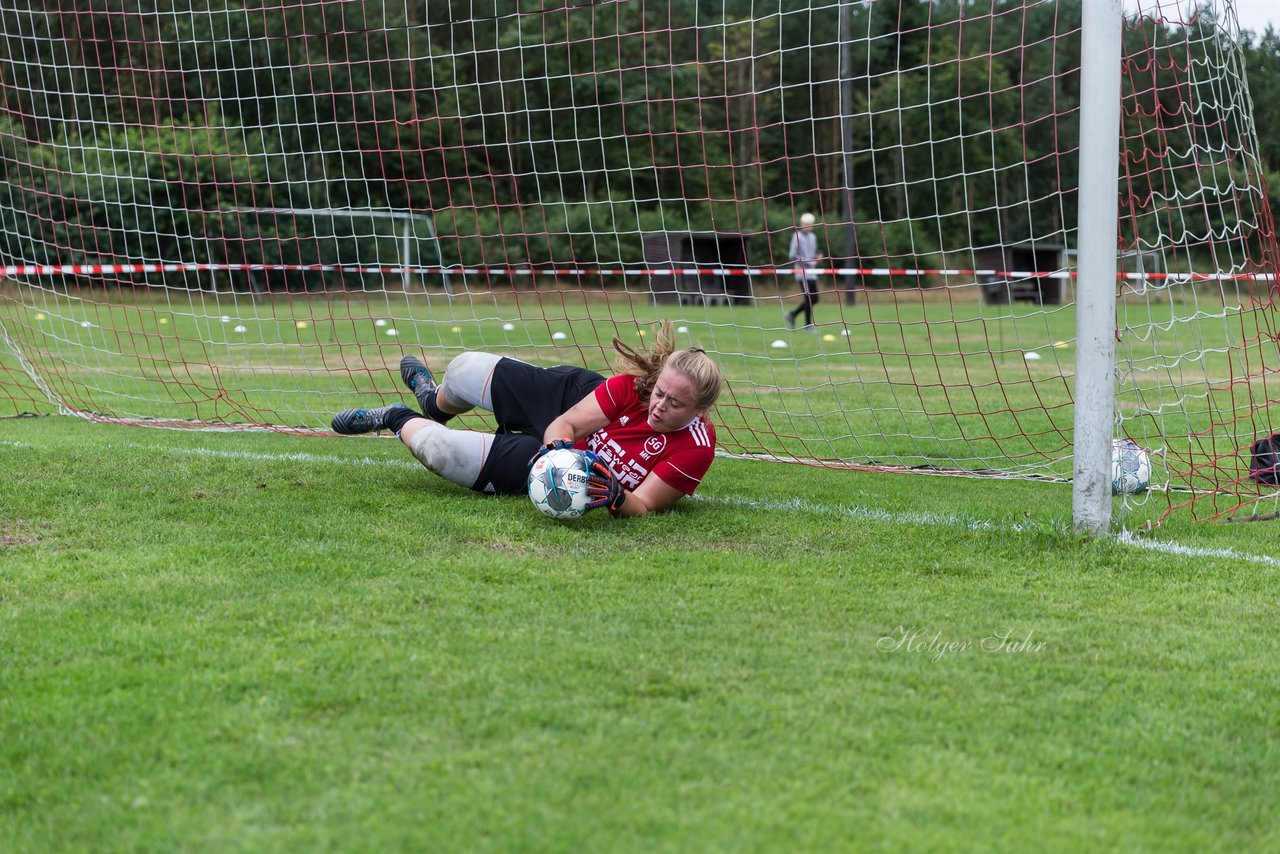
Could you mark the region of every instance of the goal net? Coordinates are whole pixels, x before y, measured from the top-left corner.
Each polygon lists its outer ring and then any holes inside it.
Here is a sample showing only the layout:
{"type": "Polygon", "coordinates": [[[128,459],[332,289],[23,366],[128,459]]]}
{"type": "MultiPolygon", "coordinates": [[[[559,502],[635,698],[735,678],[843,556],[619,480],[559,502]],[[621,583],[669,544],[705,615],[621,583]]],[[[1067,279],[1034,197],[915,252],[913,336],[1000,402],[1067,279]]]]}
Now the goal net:
{"type": "MultiPolygon", "coordinates": [[[[253,426],[323,433],[336,409],[408,399],[394,367],[410,351],[439,371],[460,351],[482,349],[542,364],[577,363],[607,372],[615,336],[632,345],[651,341],[661,320],[720,360],[730,381],[714,416],[725,452],[837,467],[1058,479],[1071,477],[1080,25],[1079,2],[655,0],[454,0],[438,3],[354,0],[234,4],[15,0],[0,11],[6,34],[0,71],[0,413],[64,412],[95,419],[173,426],[253,426]],[[790,256],[803,214],[812,214],[817,260],[811,285],[790,256]]],[[[1214,0],[1198,9],[1147,2],[1126,21],[1123,79],[1115,433],[1149,448],[1162,515],[1186,507],[1199,519],[1265,511],[1276,490],[1249,478],[1249,445],[1279,429],[1268,408],[1276,393],[1275,237],[1231,4],[1214,0]]]]}

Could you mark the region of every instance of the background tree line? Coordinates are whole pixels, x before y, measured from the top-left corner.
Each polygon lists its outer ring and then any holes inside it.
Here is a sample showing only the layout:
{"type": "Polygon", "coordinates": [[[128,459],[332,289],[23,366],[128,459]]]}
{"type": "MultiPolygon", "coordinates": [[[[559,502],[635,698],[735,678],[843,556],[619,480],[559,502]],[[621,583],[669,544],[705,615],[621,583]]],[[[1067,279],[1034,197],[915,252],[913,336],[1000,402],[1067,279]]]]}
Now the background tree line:
{"type": "MultiPolygon", "coordinates": [[[[801,209],[820,215],[831,254],[902,266],[972,263],[972,249],[1038,240],[1074,243],[1080,0],[1048,4],[829,0],[794,9],[784,0],[621,2],[458,0],[413,4],[371,0],[265,6],[228,0],[66,0],[53,10],[5,8],[0,56],[0,250],[7,262],[74,263],[129,260],[268,264],[395,263],[400,254],[402,227],[369,217],[268,211],[391,210],[426,214],[409,222],[415,262],[476,265],[642,262],[641,235],[655,232],[728,231],[747,234],[752,264],[784,261],[786,236],[801,209]]],[[[1260,202],[1260,172],[1274,206],[1280,194],[1280,139],[1264,133],[1255,156],[1241,147],[1248,102],[1232,80],[1247,72],[1254,115],[1280,112],[1280,36],[1243,34],[1243,69],[1207,13],[1187,28],[1149,22],[1126,32],[1122,238],[1131,249],[1177,241],[1172,263],[1189,265],[1226,235],[1239,234],[1250,264],[1258,262],[1275,230],[1260,202]]]]}

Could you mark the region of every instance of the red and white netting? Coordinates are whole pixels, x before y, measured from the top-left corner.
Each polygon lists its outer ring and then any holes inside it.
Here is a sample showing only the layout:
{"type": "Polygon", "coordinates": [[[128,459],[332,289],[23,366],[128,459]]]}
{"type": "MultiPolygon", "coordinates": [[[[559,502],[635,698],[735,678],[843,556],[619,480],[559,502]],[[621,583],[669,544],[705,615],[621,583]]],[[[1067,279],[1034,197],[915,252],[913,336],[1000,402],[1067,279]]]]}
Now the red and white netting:
{"type": "MultiPolygon", "coordinates": [[[[721,360],[731,383],[715,415],[726,452],[837,466],[1063,478],[1071,473],[1080,13],[1075,2],[712,2],[706,0],[386,3],[357,0],[171,4],[21,0],[2,11],[8,43],[0,64],[0,411],[68,412],[137,423],[323,430],[337,408],[406,397],[394,368],[403,352],[420,353],[435,370],[468,348],[608,370],[612,338],[650,342],[661,319],[721,360]],[[812,329],[791,329],[786,316],[804,298],[787,253],[803,213],[813,213],[820,261],[812,329]]],[[[1277,248],[1232,8],[1221,0],[1194,14],[1148,3],[1126,23],[1122,103],[1116,430],[1152,451],[1159,501],[1207,519],[1275,503],[1274,490],[1248,478],[1250,443],[1274,431],[1277,248]]]]}

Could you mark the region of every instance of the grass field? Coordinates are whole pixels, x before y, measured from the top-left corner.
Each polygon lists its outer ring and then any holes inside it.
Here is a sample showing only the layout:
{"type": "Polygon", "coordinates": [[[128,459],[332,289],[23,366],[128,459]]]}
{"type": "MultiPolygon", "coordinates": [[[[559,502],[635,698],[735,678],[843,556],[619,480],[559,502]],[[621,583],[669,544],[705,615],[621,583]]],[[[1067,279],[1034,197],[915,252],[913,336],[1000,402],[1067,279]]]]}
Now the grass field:
{"type": "MultiPolygon", "coordinates": [[[[973,287],[864,291],[854,306],[829,293],[819,306],[817,334],[788,331],[781,310],[795,302],[795,294],[762,289],[751,302],[726,306],[654,305],[648,292],[562,289],[401,293],[278,294],[258,299],[242,294],[168,290],[133,292],[37,287],[0,283],[0,324],[51,391],[67,408],[121,418],[168,419],[323,428],[334,411],[359,403],[404,399],[395,365],[404,351],[420,353],[436,371],[464,349],[485,349],[543,364],[569,362],[606,370],[612,336],[643,346],[661,319],[678,325],[680,342],[704,346],[725,366],[729,388],[716,414],[721,446],[732,451],[869,465],[923,466],[1061,477],[1070,476],[1075,322],[1072,306],[984,305],[973,287]]],[[[1274,358],[1272,342],[1250,328],[1267,318],[1242,314],[1241,299],[1206,286],[1122,300],[1116,406],[1126,421],[1116,429],[1153,451],[1156,483],[1215,488],[1248,472],[1247,448],[1260,428],[1259,401],[1241,392],[1243,375],[1258,378],[1274,358]]],[[[0,345],[0,395],[19,372],[0,345]]]]}
{"type": "Polygon", "coordinates": [[[6,850],[740,850],[1269,851],[1280,845],[1274,794],[1280,782],[1280,677],[1273,525],[1166,525],[1153,535],[1095,541],[1069,535],[1070,488],[1057,484],[851,473],[722,458],[695,499],[668,515],[624,521],[592,516],[573,526],[541,519],[522,498],[484,499],[429,478],[394,441],[139,429],[56,418],[0,419],[0,806],[6,850]]]}

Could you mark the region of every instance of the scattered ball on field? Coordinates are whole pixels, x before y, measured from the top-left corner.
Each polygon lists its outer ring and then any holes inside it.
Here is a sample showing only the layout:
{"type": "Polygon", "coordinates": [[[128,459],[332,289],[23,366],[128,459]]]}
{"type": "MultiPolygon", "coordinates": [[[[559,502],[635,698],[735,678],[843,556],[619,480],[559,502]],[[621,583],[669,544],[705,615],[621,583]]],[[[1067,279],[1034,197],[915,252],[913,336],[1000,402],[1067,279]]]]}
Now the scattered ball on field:
{"type": "Polygon", "coordinates": [[[848,337],[850,333],[848,329],[847,328],[842,330],[841,335],[844,337],[848,337]]]}
{"type": "Polygon", "coordinates": [[[1037,361],[1042,358],[1038,352],[1033,351],[1029,351],[1024,354],[1024,360],[1029,361],[1037,361]]]}
{"type": "Polygon", "coordinates": [[[784,349],[788,346],[786,342],[782,340],[774,340],[770,346],[775,349],[784,349]]]}
{"type": "Polygon", "coordinates": [[[169,322],[168,318],[163,317],[158,320],[159,324],[164,325],[168,323],[169,322]]]}
{"type": "Polygon", "coordinates": [[[554,519],[566,520],[580,518],[585,512],[589,499],[587,488],[589,478],[586,454],[582,451],[571,449],[557,449],[549,452],[538,458],[530,470],[527,482],[527,490],[531,501],[540,512],[554,519]]]}
{"type": "Polygon", "coordinates": [[[567,338],[567,335],[563,332],[555,332],[552,336],[552,340],[563,340],[567,338]]]}
{"type": "Polygon", "coordinates": [[[832,342],[836,340],[835,335],[827,333],[822,336],[822,340],[828,342],[832,342]]]}
{"type": "Polygon", "coordinates": [[[1151,474],[1151,461],[1145,450],[1129,439],[1114,439],[1113,443],[1112,460],[1112,493],[1118,495],[1128,495],[1144,492],[1149,486],[1151,474]]]}
{"type": "Polygon", "coordinates": [[[510,323],[505,323],[501,326],[504,331],[513,331],[515,328],[514,324],[510,323]]]}
{"type": "Polygon", "coordinates": [[[462,327],[454,325],[456,326],[451,327],[451,332],[456,333],[457,333],[461,332],[461,328],[462,327]]]}
{"type": "Polygon", "coordinates": [[[303,329],[307,328],[309,324],[305,321],[296,321],[295,327],[298,329],[303,329]]]}
{"type": "Polygon", "coordinates": [[[688,326],[681,326],[677,327],[676,331],[679,333],[688,333],[688,326]]]}
{"type": "Polygon", "coordinates": [[[1070,346],[1068,341],[1055,341],[1052,346],[1056,349],[1064,349],[1070,346]]]}
{"type": "Polygon", "coordinates": [[[375,326],[380,327],[386,327],[386,319],[377,319],[375,322],[375,326]]]}
{"type": "Polygon", "coordinates": [[[239,333],[243,333],[247,331],[247,328],[243,325],[238,325],[234,327],[233,331],[239,333]]]}
{"type": "Polygon", "coordinates": [[[645,330],[638,330],[638,335],[641,337],[645,337],[647,333],[646,332],[645,330]]]}
{"type": "Polygon", "coordinates": [[[222,323],[229,323],[232,319],[228,316],[226,315],[222,315],[220,319],[222,323]]]}
{"type": "Polygon", "coordinates": [[[386,329],[384,334],[394,337],[398,334],[395,328],[391,327],[386,329]]]}
{"type": "Polygon", "coordinates": [[[43,320],[47,319],[47,315],[43,313],[38,313],[34,316],[36,320],[43,320]]]}
{"type": "Polygon", "coordinates": [[[94,326],[89,320],[85,320],[80,323],[81,328],[90,328],[94,326]]]}

